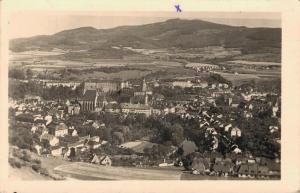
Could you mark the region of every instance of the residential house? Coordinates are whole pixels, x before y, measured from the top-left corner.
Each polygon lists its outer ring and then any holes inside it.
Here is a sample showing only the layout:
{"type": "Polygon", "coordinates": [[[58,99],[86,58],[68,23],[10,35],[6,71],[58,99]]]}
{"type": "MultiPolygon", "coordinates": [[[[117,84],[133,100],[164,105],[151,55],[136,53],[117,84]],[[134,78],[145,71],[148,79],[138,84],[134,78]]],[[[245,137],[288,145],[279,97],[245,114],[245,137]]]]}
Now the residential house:
{"type": "Polygon", "coordinates": [[[269,168],[268,167],[259,165],[258,167],[257,174],[259,176],[268,176],[269,172],[269,168]]]}
{"type": "Polygon", "coordinates": [[[213,167],[213,172],[214,170],[217,174],[221,174],[225,176],[229,176],[227,175],[233,172],[233,165],[230,159],[230,161],[221,160],[219,161],[220,160],[216,161],[213,167]]]}
{"type": "Polygon", "coordinates": [[[56,157],[64,155],[63,154],[63,149],[65,148],[61,147],[57,146],[58,147],[53,147],[51,150],[51,154],[56,157]]]}
{"type": "Polygon", "coordinates": [[[65,125],[67,124],[61,123],[60,124],[56,126],[55,131],[55,133],[54,131],[56,137],[65,137],[63,136],[68,135],[68,127],[65,125]]]}
{"type": "Polygon", "coordinates": [[[105,155],[103,156],[102,156],[98,159],[100,159],[100,164],[106,166],[111,166],[112,165],[112,161],[109,156],[105,155]]]}
{"type": "Polygon", "coordinates": [[[68,114],[73,115],[78,115],[80,112],[80,105],[76,103],[72,104],[71,104],[67,106],[67,110],[68,114]]]}
{"type": "Polygon", "coordinates": [[[92,157],[91,163],[96,164],[100,164],[100,160],[98,156],[95,154],[93,154],[93,159],[92,157]]]}
{"type": "Polygon", "coordinates": [[[45,126],[46,124],[46,126],[50,124],[51,123],[53,119],[51,115],[48,115],[44,117],[44,119],[46,122],[45,126]]]}
{"type": "Polygon", "coordinates": [[[78,133],[76,129],[73,130],[71,135],[74,136],[78,136],[78,133]]]}
{"type": "Polygon", "coordinates": [[[253,177],[257,175],[258,171],[258,165],[254,163],[255,164],[249,163],[245,164],[241,164],[238,170],[238,176],[241,177],[253,177]]]}
{"type": "Polygon", "coordinates": [[[274,125],[270,126],[269,125],[269,129],[270,133],[273,133],[279,130],[278,126],[272,126],[274,125]]]}
{"type": "Polygon", "coordinates": [[[52,135],[45,132],[40,136],[40,141],[42,142],[44,140],[48,141],[51,147],[52,146],[57,146],[59,143],[59,139],[56,137],[52,135]]]}
{"type": "Polygon", "coordinates": [[[202,159],[200,158],[194,158],[192,164],[193,175],[194,174],[205,174],[207,168],[205,166],[203,157],[202,159]]]}
{"type": "Polygon", "coordinates": [[[241,137],[241,130],[239,128],[235,127],[231,129],[231,134],[232,138],[233,136],[237,137],[241,137]]]}
{"type": "Polygon", "coordinates": [[[232,128],[232,124],[229,124],[224,127],[224,131],[227,132],[232,128]]]}

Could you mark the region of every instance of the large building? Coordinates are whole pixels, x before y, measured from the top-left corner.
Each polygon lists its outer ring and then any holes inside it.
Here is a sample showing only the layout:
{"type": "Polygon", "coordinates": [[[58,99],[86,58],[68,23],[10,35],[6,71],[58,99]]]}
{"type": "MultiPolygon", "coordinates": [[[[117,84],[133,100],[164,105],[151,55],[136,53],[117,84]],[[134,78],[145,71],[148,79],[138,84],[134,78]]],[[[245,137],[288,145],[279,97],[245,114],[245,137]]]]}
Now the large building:
{"type": "Polygon", "coordinates": [[[81,106],[80,110],[83,111],[97,111],[97,109],[99,109],[103,108],[104,105],[106,100],[104,99],[106,98],[97,91],[95,90],[88,90],[86,91],[85,91],[83,96],[79,102],[80,106],[81,106]]]}
{"type": "Polygon", "coordinates": [[[84,94],[87,90],[96,90],[102,92],[116,91],[120,90],[121,86],[121,84],[120,82],[108,81],[104,82],[85,82],[84,85],[84,92],[83,90],[84,94]]]}
{"type": "Polygon", "coordinates": [[[121,103],[120,105],[121,111],[122,113],[131,114],[145,114],[143,115],[150,116],[151,114],[151,107],[147,105],[143,104],[139,104],[125,103],[121,103]]]}
{"type": "Polygon", "coordinates": [[[153,94],[151,90],[149,90],[148,86],[147,88],[147,84],[145,80],[146,79],[143,79],[142,90],[143,91],[138,91],[134,92],[134,96],[141,96],[152,95],[153,94]]]}
{"type": "Polygon", "coordinates": [[[173,88],[174,87],[189,88],[193,86],[193,83],[190,81],[174,81],[172,84],[173,88]]]}

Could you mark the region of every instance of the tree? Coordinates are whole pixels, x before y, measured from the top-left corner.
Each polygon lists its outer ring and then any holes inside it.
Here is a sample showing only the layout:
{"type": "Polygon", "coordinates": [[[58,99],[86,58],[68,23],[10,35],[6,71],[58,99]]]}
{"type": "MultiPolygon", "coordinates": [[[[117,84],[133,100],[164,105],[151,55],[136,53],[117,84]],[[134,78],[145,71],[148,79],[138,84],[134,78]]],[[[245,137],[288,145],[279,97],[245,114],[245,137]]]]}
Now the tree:
{"type": "Polygon", "coordinates": [[[117,145],[124,143],[124,137],[122,133],[120,132],[113,132],[113,143],[117,145]]]}
{"type": "Polygon", "coordinates": [[[31,79],[33,75],[33,73],[31,69],[27,69],[26,71],[26,75],[27,79],[31,79]]]}
{"type": "Polygon", "coordinates": [[[23,71],[24,70],[16,69],[13,69],[9,70],[9,76],[10,78],[21,79],[25,79],[25,75],[23,71]]]}

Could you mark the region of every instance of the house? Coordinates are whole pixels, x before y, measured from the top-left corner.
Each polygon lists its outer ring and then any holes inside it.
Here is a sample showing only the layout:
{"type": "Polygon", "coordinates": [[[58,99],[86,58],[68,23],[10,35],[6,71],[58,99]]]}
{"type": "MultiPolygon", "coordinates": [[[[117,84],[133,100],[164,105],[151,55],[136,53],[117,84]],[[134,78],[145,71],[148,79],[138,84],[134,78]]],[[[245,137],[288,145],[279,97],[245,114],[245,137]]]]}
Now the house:
{"type": "Polygon", "coordinates": [[[192,165],[193,174],[205,174],[206,169],[204,164],[202,160],[198,159],[194,159],[192,165]],[[195,171],[197,172],[194,172],[195,171]]]}
{"type": "Polygon", "coordinates": [[[192,170],[197,171],[196,173],[199,174],[204,174],[205,172],[209,172],[210,170],[210,161],[202,157],[197,156],[193,159],[192,166],[192,170]]]}
{"type": "Polygon", "coordinates": [[[112,165],[112,161],[109,156],[105,155],[103,156],[102,156],[98,159],[100,159],[100,164],[106,166],[111,166],[112,165]]]}
{"type": "Polygon", "coordinates": [[[100,160],[98,156],[95,154],[93,154],[93,159],[92,157],[91,163],[96,164],[100,164],[100,160]]]}
{"type": "Polygon", "coordinates": [[[229,124],[225,126],[224,129],[225,132],[228,132],[231,127],[232,129],[232,124],[229,124]]]}
{"type": "Polygon", "coordinates": [[[46,122],[45,126],[46,124],[46,126],[50,124],[52,121],[52,116],[50,115],[48,115],[44,117],[44,119],[46,122]]]}
{"type": "Polygon", "coordinates": [[[76,129],[73,130],[71,135],[74,136],[78,136],[78,133],[76,129]]]}
{"type": "Polygon", "coordinates": [[[96,154],[93,154],[93,159],[92,157],[91,163],[96,164],[98,164],[106,166],[110,166],[112,165],[112,161],[109,156],[105,155],[101,156],[97,156],[96,154]]]}
{"type": "Polygon", "coordinates": [[[98,121],[94,121],[92,125],[95,129],[100,129],[98,128],[103,127],[106,125],[103,123],[98,121]]]}
{"type": "Polygon", "coordinates": [[[238,154],[242,153],[241,149],[240,149],[237,147],[235,147],[232,152],[236,153],[234,154],[238,154]]]}
{"type": "Polygon", "coordinates": [[[265,166],[258,166],[257,175],[260,176],[268,176],[269,172],[269,168],[265,166]]]}
{"type": "Polygon", "coordinates": [[[217,174],[221,174],[225,176],[229,176],[227,175],[233,171],[233,163],[232,165],[231,161],[226,161],[222,160],[220,161],[216,161],[213,167],[213,172],[214,170],[217,174]]]}
{"type": "Polygon", "coordinates": [[[63,152],[63,147],[54,147],[53,149],[52,147],[51,154],[56,157],[61,156],[62,156],[63,152]]]}
{"type": "Polygon", "coordinates": [[[59,144],[59,139],[56,137],[52,135],[45,132],[40,136],[40,141],[42,142],[44,140],[48,141],[50,145],[51,146],[55,146],[59,144]]]}
{"type": "Polygon", "coordinates": [[[168,160],[164,159],[162,160],[164,161],[157,166],[161,167],[174,166],[174,164],[173,160],[169,160],[168,158],[168,160]]]}
{"type": "Polygon", "coordinates": [[[273,133],[279,130],[278,126],[269,126],[269,129],[270,133],[273,133]]]}
{"type": "Polygon", "coordinates": [[[258,170],[258,166],[259,165],[250,163],[249,165],[248,163],[249,174],[247,174],[251,177],[253,177],[257,175],[258,170]]]}
{"type": "Polygon", "coordinates": [[[100,142],[100,137],[98,136],[94,136],[90,138],[89,141],[100,142]]]}
{"type": "Polygon", "coordinates": [[[276,117],[277,115],[278,110],[279,111],[278,103],[276,103],[275,106],[272,107],[272,117],[276,117]]]}
{"type": "Polygon", "coordinates": [[[32,125],[31,132],[34,133],[38,130],[38,127],[34,125],[33,127],[32,125]]]}
{"type": "Polygon", "coordinates": [[[246,119],[252,118],[253,116],[251,112],[245,111],[244,110],[243,115],[246,119]]]}
{"type": "Polygon", "coordinates": [[[192,141],[186,139],[181,143],[180,147],[182,148],[183,152],[183,154],[184,156],[196,151],[198,149],[195,143],[192,141]]]}
{"type": "Polygon", "coordinates": [[[241,137],[241,130],[239,128],[235,127],[233,129],[232,127],[231,133],[231,137],[235,136],[236,137],[241,137]]]}
{"type": "Polygon", "coordinates": [[[56,137],[65,137],[63,136],[68,135],[68,128],[64,123],[60,123],[60,124],[56,126],[55,131],[55,133],[54,131],[56,137]]]}
{"type": "Polygon", "coordinates": [[[239,167],[238,172],[238,176],[241,177],[253,177],[257,175],[258,171],[258,165],[256,164],[243,164],[239,167]]]}
{"type": "Polygon", "coordinates": [[[34,147],[37,152],[38,155],[41,155],[41,151],[42,147],[40,145],[36,144],[34,147]]]}
{"type": "Polygon", "coordinates": [[[200,123],[199,127],[201,128],[205,126],[209,126],[209,124],[206,120],[205,122],[200,123]]]}
{"type": "Polygon", "coordinates": [[[74,115],[78,115],[80,112],[80,105],[76,103],[77,104],[71,104],[67,106],[67,110],[68,114],[74,115]]]}

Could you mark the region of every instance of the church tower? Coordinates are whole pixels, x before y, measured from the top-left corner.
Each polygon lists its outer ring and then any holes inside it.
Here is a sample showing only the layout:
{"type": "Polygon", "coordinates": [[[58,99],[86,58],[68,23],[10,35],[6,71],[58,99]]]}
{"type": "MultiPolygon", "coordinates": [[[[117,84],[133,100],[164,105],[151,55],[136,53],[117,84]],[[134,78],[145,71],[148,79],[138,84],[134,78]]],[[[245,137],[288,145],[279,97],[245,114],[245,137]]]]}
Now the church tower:
{"type": "Polygon", "coordinates": [[[145,105],[148,105],[148,95],[146,93],[145,98],[145,105]]]}
{"type": "Polygon", "coordinates": [[[143,82],[142,91],[145,92],[147,91],[147,85],[144,77],[143,82]]]}

